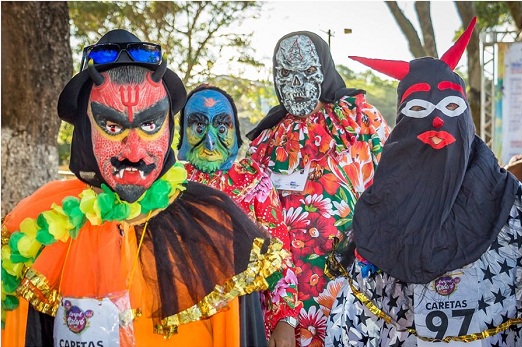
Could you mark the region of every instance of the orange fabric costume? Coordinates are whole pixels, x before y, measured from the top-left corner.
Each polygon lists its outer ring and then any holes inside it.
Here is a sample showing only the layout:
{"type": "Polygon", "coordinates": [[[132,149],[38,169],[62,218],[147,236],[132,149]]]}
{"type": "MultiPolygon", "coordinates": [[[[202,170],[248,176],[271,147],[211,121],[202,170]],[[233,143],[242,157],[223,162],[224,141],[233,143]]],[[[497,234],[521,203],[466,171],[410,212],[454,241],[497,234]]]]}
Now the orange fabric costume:
{"type": "MultiPolygon", "coordinates": [[[[95,227],[90,225],[84,226],[77,239],[65,243],[59,242],[44,248],[34,263],[33,269],[45,278],[50,288],[58,291],[62,296],[79,297],[104,297],[111,293],[129,290],[132,309],[140,308],[142,315],[134,320],[134,333],[137,346],[207,346],[211,347],[224,346],[239,346],[239,319],[237,298],[228,304],[228,308],[210,318],[180,326],[177,333],[168,339],[153,333],[153,323],[150,317],[150,301],[153,295],[144,284],[139,265],[130,284],[128,282],[137,250],[136,236],[132,225],[124,226],[123,237],[118,228],[118,224],[114,222],[95,227]]],[[[54,181],[44,186],[31,196],[23,200],[4,220],[3,230],[10,232],[17,230],[22,220],[27,217],[34,218],[41,212],[50,208],[53,203],[59,204],[65,196],[77,196],[87,185],[79,180],[54,181]]],[[[25,339],[28,304],[26,300],[21,299],[17,310],[7,312],[5,329],[2,333],[2,346],[25,346],[25,339]]]]}
{"type": "Polygon", "coordinates": [[[2,227],[2,320],[5,325],[1,340],[4,346],[116,347],[147,346],[238,346],[240,342],[240,327],[238,297],[267,289],[270,276],[280,269],[288,253],[282,250],[282,243],[260,228],[224,193],[201,184],[187,181],[187,174],[182,164],[176,162],[171,145],[174,133],[174,116],[186,102],[186,90],[180,78],[167,67],[167,61],[159,45],[143,42],[127,30],[118,29],[107,32],[97,43],[84,49],[85,67],[68,82],[58,100],[58,117],[74,126],[69,168],[78,179],[48,183],[23,201],[4,219],[2,227]]]}

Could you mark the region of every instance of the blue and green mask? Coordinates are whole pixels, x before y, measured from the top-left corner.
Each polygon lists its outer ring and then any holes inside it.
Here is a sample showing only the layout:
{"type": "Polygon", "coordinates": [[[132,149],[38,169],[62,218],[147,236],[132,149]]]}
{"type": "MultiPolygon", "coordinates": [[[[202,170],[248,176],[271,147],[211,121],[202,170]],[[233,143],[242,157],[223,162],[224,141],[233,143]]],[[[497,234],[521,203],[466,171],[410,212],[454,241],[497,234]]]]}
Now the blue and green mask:
{"type": "Polygon", "coordinates": [[[181,112],[180,125],[180,137],[178,158],[189,162],[201,171],[211,173],[220,170],[229,170],[236,158],[242,142],[240,135],[236,108],[230,96],[218,88],[205,85],[199,87],[190,94],[186,104],[181,112]]]}

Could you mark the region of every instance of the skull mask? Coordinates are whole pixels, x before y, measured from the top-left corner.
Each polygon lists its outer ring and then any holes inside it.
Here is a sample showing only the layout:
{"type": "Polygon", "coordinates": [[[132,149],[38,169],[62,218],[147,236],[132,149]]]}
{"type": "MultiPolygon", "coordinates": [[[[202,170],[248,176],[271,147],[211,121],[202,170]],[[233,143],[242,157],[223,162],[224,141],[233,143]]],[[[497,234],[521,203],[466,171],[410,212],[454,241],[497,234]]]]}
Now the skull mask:
{"type": "Polygon", "coordinates": [[[312,41],[308,36],[302,35],[296,35],[285,39],[281,42],[275,56],[276,65],[275,70],[274,82],[282,103],[288,112],[297,116],[305,116],[311,114],[317,106],[321,92],[321,83],[323,82],[324,76],[321,70],[321,63],[315,47],[312,41]]]}

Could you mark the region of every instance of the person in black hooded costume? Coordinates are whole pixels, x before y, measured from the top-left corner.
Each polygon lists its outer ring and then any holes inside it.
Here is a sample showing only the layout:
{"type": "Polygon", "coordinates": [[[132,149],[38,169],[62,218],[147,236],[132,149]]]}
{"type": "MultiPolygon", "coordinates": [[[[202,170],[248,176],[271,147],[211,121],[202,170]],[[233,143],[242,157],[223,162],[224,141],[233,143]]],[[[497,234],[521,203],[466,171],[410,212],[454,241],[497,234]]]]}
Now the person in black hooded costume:
{"type": "Polygon", "coordinates": [[[277,271],[288,254],[281,243],[256,226],[226,194],[201,184],[187,181],[187,173],[182,164],[176,162],[171,146],[174,132],[174,116],[186,102],[186,91],[179,77],[166,67],[166,55],[161,56],[161,46],[144,42],[125,30],[113,30],[104,35],[97,44],[85,48],[81,71],[64,87],[58,102],[58,116],[74,126],[70,167],[77,179],[50,182],[22,201],[4,218],[2,225],[2,322],[2,345],[7,346],[240,346],[239,296],[268,288],[267,278],[277,271]]]}
{"type": "Polygon", "coordinates": [[[348,267],[346,275],[347,279],[332,309],[328,324],[327,346],[505,346],[522,346],[522,185],[509,173],[498,165],[498,160],[484,142],[476,135],[466,95],[466,85],[460,76],[453,72],[470,39],[476,20],[474,18],[465,32],[440,59],[425,57],[408,62],[350,57],[355,60],[400,80],[398,87],[397,122],[384,147],[373,185],[361,196],[355,207],[353,227],[353,240],[348,240],[345,252],[340,254],[348,267]]]}
{"type": "Polygon", "coordinates": [[[316,34],[304,31],[290,33],[282,37],[275,47],[273,61],[273,74],[277,97],[281,104],[273,108],[247,136],[252,141],[246,154],[268,171],[278,191],[290,236],[292,256],[297,269],[298,295],[304,305],[299,315],[299,325],[296,331],[298,346],[323,346],[326,330],[326,319],[337,290],[336,282],[329,279],[324,272],[324,265],[336,237],[340,237],[349,229],[352,220],[353,206],[361,193],[372,183],[374,170],[378,162],[382,146],[389,133],[388,127],[379,111],[365,101],[365,91],[346,88],[344,81],[336,70],[328,45],[316,34]]]}

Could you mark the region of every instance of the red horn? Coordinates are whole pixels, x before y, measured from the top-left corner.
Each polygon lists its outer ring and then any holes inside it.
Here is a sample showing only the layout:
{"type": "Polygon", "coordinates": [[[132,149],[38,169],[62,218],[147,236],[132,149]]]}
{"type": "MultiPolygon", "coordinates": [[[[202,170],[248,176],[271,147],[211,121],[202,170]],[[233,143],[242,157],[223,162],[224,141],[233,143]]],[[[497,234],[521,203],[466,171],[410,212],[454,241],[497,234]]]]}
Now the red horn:
{"type": "Polygon", "coordinates": [[[454,70],[460,59],[469,42],[474,28],[476,23],[476,16],[471,21],[464,33],[462,34],[452,47],[447,50],[440,59],[446,63],[452,70],[454,70]]]}
{"type": "Polygon", "coordinates": [[[349,56],[350,59],[357,61],[373,69],[401,81],[408,73],[409,71],[409,63],[404,61],[392,60],[374,59],[355,56],[349,56]]]}

